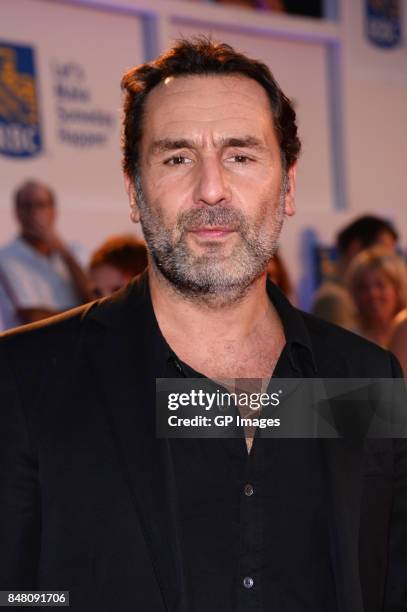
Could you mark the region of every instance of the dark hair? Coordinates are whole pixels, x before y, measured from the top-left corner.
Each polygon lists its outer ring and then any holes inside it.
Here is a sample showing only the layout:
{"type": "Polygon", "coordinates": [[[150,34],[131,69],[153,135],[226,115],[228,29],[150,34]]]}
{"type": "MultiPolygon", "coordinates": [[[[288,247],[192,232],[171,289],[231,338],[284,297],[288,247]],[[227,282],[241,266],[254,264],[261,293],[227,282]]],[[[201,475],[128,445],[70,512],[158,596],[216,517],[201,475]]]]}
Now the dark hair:
{"type": "Polygon", "coordinates": [[[28,180],[18,187],[14,193],[14,202],[16,209],[22,205],[29,199],[29,195],[32,190],[39,188],[43,189],[47,192],[51,202],[55,207],[56,201],[55,194],[51,188],[43,183],[39,181],[33,180],[28,180]]]}
{"type": "Polygon", "coordinates": [[[92,269],[102,265],[110,265],[124,273],[133,276],[139,274],[146,268],[148,263],[146,245],[141,241],[132,236],[117,236],[109,239],[98,248],[93,254],[90,261],[89,268],[92,269]]]}
{"type": "Polygon", "coordinates": [[[374,216],[365,215],[358,218],[337,234],[337,249],[340,254],[344,254],[350,246],[355,240],[359,241],[361,248],[365,249],[374,245],[382,233],[388,233],[397,241],[399,236],[391,223],[381,218],[374,216]]]}
{"type": "Polygon", "coordinates": [[[121,86],[125,92],[122,142],[124,171],[131,177],[136,173],[139,159],[139,146],[142,134],[143,112],[147,94],[156,86],[170,76],[207,75],[242,75],[257,81],[265,90],[270,101],[277,137],[280,147],[283,165],[286,170],[295,162],[299,155],[301,144],[297,134],[296,115],[291,103],[281,90],[268,67],[260,61],[251,59],[224,43],[218,43],[204,37],[190,40],[181,40],[171,49],[152,62],[136,66],[123,76],[121,86]]]}

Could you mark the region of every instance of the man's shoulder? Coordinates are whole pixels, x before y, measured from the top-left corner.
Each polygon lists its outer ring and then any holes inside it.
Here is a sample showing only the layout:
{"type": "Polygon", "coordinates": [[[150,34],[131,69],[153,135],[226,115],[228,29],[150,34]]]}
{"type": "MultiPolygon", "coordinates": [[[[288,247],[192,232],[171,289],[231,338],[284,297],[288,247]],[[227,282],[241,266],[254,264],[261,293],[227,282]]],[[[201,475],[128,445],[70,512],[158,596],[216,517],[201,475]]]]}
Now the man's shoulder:
{"type": "Polygon", "coordinates": [[[11,356],[15,355],[20,360],[43,360],[58,353],[69,353],[75,348],[81,337],[100,333],[104,327],[118,328],[124,325],[129,318],[128,314],[134,303],[130,296],[138,291],[133,290],[134,283],[131,283],[111,296],[79,306],[41,321],[9,330],[0,335],[0,350],[4,351],[11,356]]]}
{"type": "Polygon", "coordinates": [[[298,311],[304,322],[309,334],[318,371],[325,377],[352,377],[357,378],[372,377],[393,377],[397,372],[397,363],[394,357],[390,352],[352,332],[336,325],[323,320],[311,314],[302,311],[298,311]]]}
{"type": "Polygon", "coordinates": [[[13,356],[21,362],[34,360],[41,360],[50,354],[61,350],[66,351],[70,345],[74,343],[90,310],[94,307],[95,303],[89,303],[40,321],[8,330],[0,335],[0,347],[12,360],[13,356]]]}
{"type": "MultiPolygon", "coordinates": [[[[22,399],[23,404],[28,406],[32,404],[32,397],[37,397],[39,392],[49,378],[68,381],[69,376],[75,376],[90,355],[106,349],[106,344],[114,338],[119,338],[119,343],[128,333],[128,326],[137,320],[137,306],[132,289],[133,282],[126,287],[107,298],[89,303],[36,323],[15,328],[0,335],[0,389],[13,389],[22,399]]],[[[134,323],[137,333],[144,333],[141,325],[134,323]]]]}
{"type": "Polygon", "coordinates": [[[0,335],[0,396],[4,401],[4,394],[12,390],[13,397],[18,395],[23,404],[30,405],[32,398],[36,397],[44,382],[55,370],[57,364],[65,367],[74,364],[75,348],[84,316],[90,305],[85,305],[57,316],[35,323],[11,329],[0,335]]]}
{"type": "Polygon", "coordinates": [[[356,317],[356,309],[349,291],[345,287],[338,283],[333,281],[325,281],[319,288],[314,295],[311,310],[314,315],[330,322],[350,328],[355,325],[356,317]]]}
{"type": "Polygon", "coordinates": [[[14,284],[13,277],[17,272],[19,276],[23,275],[29,277],[33,268],[37,267],[39,261],[41,261],[43,257],[21,237],[17,236],[8,243],[4,245],[0,248],[0,264],[4,272],[9,276],[9,280],[14,284]]]}
{"type": "Polygon", "coordinates": [[[20,249],[20,240],[17,236],[9,242],[1,246],[0,247],[0,260],[6,260],[12,258],[16,256],[20,249]]]}

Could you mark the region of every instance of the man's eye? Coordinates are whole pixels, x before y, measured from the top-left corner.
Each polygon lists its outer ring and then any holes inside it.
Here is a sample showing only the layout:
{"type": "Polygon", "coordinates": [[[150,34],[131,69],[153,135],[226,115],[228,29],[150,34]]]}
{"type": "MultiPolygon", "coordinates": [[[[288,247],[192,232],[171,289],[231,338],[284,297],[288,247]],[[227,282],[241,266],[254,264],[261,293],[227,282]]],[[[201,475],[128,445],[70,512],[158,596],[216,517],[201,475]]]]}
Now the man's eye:
{"type": "Polygon", "coordinates": [[[191,163],[191,159],[184,157],[186,156],[176,155],[178,156],[174,156],[167,160],[165,162],[166,165],[183,165],[191,163]]]}
{"type": "Polygon", "coordinates": [[[244,155],[235,155],[230,158],[233,162],[238,163],[246,163],[250,161],[250,159],[248,156],[244,155]]]}

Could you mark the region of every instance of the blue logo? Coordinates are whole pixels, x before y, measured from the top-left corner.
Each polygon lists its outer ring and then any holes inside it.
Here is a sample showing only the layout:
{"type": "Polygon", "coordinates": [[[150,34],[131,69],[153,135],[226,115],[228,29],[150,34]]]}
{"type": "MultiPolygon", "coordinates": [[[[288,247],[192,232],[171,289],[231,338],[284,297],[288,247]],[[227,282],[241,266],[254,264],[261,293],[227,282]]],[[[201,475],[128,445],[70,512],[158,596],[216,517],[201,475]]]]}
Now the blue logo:
{"type": "Polygon", "coordinates": [[[0,153],[6,156],[16,158],[29,158],[38,154],[42,149],[42,140],[40,127],[37,88],[34,57],[34,52],[31,47],[15,45],[0,42],[0,153]]]}
{"type": "Polygon", "coordinates": [[[375,45],[384,48],[393,48],[398,46],[401,42],[402,37],[401,32],[401,9],[399,0],[366,0],[367,37],[375,45]]]}

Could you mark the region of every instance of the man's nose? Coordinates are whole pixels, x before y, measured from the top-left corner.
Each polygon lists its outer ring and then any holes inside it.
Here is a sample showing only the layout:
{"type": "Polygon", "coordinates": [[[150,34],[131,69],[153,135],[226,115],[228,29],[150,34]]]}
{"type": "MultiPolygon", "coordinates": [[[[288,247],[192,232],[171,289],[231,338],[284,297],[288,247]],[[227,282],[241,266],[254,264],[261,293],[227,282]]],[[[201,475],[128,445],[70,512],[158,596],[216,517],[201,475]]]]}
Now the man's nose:
{"type": "Polygon", "coordinates": [[[231,192],[226,170],[222,165],[219,159],[204,159],[200,163],[194,189],[194,202],[198,204],[204,204],[212,206],[219,204],[227,204],[230,200],[231,192]]]}

